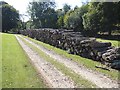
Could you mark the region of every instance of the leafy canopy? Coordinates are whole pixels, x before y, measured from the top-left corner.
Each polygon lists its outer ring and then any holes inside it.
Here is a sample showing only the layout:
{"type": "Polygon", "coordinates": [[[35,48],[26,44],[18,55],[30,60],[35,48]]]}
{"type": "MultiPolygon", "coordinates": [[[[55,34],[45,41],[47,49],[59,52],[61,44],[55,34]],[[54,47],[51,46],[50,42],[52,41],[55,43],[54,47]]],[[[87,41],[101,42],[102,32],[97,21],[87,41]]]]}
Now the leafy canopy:
{"type": "Polygon", "coordinates": [[[0,1],[0,9],[2,9],[2,13],[0,15],[2,15],[2,32],[7,32],[14,28],[17,28],[19,19],[19,13],[18,12],[14,7],[3,1],[0,1]]]}

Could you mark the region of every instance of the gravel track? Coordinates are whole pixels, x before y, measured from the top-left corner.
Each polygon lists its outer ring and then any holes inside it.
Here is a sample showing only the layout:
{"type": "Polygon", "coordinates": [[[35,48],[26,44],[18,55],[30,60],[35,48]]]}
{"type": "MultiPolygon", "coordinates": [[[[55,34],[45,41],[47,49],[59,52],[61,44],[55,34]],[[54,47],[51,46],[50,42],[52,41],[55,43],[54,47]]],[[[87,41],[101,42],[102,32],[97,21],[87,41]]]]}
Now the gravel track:
{"type": "Polygon", "coordinates": [[[40,71],[37,73],[39,73],[44,77],[45,81],[48,81],[46,82],[50,84],[47,84],[52,88],[75,88],[74,83],[71,79],[63,74],[58,70],[50,63],[44,60],[34,51],[29,47],[17,36],[16,37],[16,38],[20,44],[23,49],[29,57],[34,66],[36,67],[37,71],[40,71]]]}
{"type": "Polygon", "coordinates": [[[90,70],[81,65],[80,65],[77,63],[71,60],[61,56],[61,55],[58,54],[51,50],[49,50],[40,45],[37,44],[28,39],[21,36],[19,37],[21,37],[25,40],[39,49],[45,53],[59,62],[64,64],[64,65],[72,70],[83,77],[84,78],[90,81],[98,87],[101,88],[118,88],[119,86],[118,82],[113,80],[112,80],[106,76],[97,72],[96,72],[92,70],[90,70]]]}

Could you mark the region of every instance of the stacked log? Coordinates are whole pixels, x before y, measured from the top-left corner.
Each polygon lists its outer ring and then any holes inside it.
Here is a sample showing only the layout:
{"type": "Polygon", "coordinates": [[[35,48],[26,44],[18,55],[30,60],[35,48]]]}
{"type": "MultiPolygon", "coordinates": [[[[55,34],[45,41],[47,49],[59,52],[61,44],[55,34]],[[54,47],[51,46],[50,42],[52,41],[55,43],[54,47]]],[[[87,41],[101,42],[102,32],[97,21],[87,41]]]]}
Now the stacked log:
{"type": "Polygon", "coordinates": [[[41,29],[27,30],[21,30],[20,33],[22,34],[38,40],[51,45],[62,49],[67,51],[68,53],[73,54],[80,55],[80,56],[88,58],[102,62],[105,62],[106,63],[113,68],[120,69],[120,47],[112,47],[110,42],[99,42],[95,40],[97,39],[93,38],[85,37],[79,32],[74,32],[73,30],[59,29],[54,29],[45,28],[41,29]]]}

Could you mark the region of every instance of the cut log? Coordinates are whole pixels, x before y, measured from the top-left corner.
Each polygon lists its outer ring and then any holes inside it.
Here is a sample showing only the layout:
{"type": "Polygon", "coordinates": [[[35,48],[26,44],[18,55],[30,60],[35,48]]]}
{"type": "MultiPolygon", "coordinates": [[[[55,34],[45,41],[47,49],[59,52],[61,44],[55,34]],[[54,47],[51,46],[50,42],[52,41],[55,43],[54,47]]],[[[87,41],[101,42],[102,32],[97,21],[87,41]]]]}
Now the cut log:
{"type": "Polygon", "coordinates": [[[30,37],[38,40],[51,45],[67,51],[69,53],[78,55],[95,60],[100,61],[101,63],[105,62],[110,64],[112,66],[110,67],[115,67],[115,68],[119,67],[118,65],[120,58],[120,47],[112,47],[110,42],[100,42],[95,40],[97,39],[93,38],[85,37],[80,33],[82,32],[74,32],[73,30],[59,29],[42,28],[41,29],[25,30],[20,30],[20,33],[26,36],[29,36],[30,37]]]}

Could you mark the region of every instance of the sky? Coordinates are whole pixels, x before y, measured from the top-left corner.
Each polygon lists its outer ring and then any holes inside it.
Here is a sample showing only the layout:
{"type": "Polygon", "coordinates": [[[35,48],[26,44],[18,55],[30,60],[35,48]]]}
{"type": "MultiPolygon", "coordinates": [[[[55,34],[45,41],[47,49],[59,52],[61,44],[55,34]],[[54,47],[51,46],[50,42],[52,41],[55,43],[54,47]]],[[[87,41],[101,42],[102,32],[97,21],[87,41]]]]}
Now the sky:
{"type": "MultiPolygon", "coordinates": [[[[20,14],[23,14],[28,15],[27,12],[27,8],[30,1],[33,1],[31,0],[0,0],[0,1],[4,1],[8,3],[13,6],[16,10],[18,10],[20,14]]],[[[62,8],[65,3],[72,6],[70,7],[73,8],[76,6],[76,5],[80,7],[82,4],[82,2],[86,1],[84,0],[54,0],[56,3],[56,9],[58,9],[62,8]]],[[[29,19],[29,18],[25,16],[24,17],[24,21],[30,20],[29,19]]]]}

